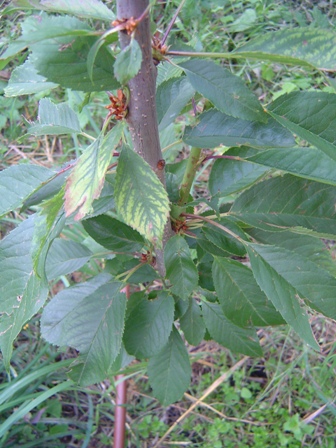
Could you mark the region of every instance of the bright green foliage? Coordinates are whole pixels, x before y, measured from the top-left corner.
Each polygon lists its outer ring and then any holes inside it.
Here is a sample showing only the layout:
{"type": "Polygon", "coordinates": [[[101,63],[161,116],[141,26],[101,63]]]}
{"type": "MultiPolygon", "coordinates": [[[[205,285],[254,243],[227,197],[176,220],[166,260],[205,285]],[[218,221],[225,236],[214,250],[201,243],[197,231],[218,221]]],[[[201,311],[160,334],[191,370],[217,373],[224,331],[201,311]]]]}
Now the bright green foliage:
{"type": "MultiPolygon", "coordinates": [[[[203,58],[185,43],[183,55],[174,49],[175,59],[168,47],[167,60],[158,65],[156,104],[159,130],[165,160],[148,160],[149,148],[133,149],[132,145],[143,123],[134,126],[131,111],[135,93],[126,84],[139,73],[143,53],[138,41],[141,26],[131,35],[128,47],[117,49],[118,27],[107,29],[107,22],[115,16],[103,2],[62,0],[37,2],[20,0],[22,9],[43,9],[42,14],[31,14],[21,22],[21,35],[7,46],[0,57],[0,69],[20,58],[5,91],[7,96],[38,94],[39,110],[28,131],[32,135],[63,135],[82,151],[75,162],[55,171],[35,165],[20,164],[0,172],[0,213],[6,224],[15,226],[17,217],[24,218],[0,243],[0,342],[5,364],[9,368],[12,345],[22,326],[43,306],[48,294],[48,282],[61,278],[65,286],[42,311],[42,336],[52,344],[71,347],[81,352],[71,366],[70,378],[86,385],[112,377],[136,357],[148,366],[149,383],[155,396],[166,406],[180,398],[189,386],[191,370],[185,342],[197,346],[204,337],[215,340],[232,351],[250,356],[263,356],[256,330],[261,326],[289,324],[308,346],[319,349],[308,320],[315,311],[336,320],[336,266],[330,250],[336,235],[336,94],[319,91],[303,91],[306,87],[300,82],[301,90],[282,95],[268,105],[257,99],[237,71],[203,58]],[[112,108],[99,123],[105,94],[93,95],[89,93],[115,91],[121,84],[128,103],[112,107],[130,107],[123,124],[114,120],[112,108]],[[78,270],[82,272],[76,285],[67,276],[78,270]],[[127,301],[124,286],[130,285],[130,296],[127,301]],[[53,88],[52,99],[42,98],[53,88]]],[[[230,53],[206,53],[207,57],[232,60],[249,58],[335,71],[335,31],[310,27],[267,33],[230,53]]],[[[236,33],[248,30],[257,19],[257,4],[235,20],[225,17],[223,24],[236,33]]],[[[266,82],[278,82],[278,67],[261,66],[261,78],[266,82]]],[[[251,400],[251,392],[245,385],[237,399],[251,400]]],[[[146,121],[146,132],[156,132],[154,124],[146,121]]],[[[295,420],[285,428],[295,433],[295,420]]],[[[328,84],[328,77],[315,76],[328,84]]]]}
{"type": "Polygon", "coordinates": [[[12,75],[8,84],[5,90],[6,96],[16,96],[24,94],[32,94],[46,91],[57,87],[57,84],[51,82],[47,82],[46,78],[40,75],[37,71],[30,59],[27,59],[25,63],[18,67],[13,70],[12,75]]]}
{"type": "Polygon", "coordinates": [[[336,35],[333,30],[317,29],[312,27],[310,28],[298,28],[290,30],[286,29],[266,34],[253,40],[237,49],[234,53],[239,56],[261,60],[267,60],[275,62],[305,66],[312,66],[320,69],[336,71],[335,53],[336,43],[336,35]]]}
{"type": "Polygon", "coordinates": [[[46,135],[73,134],[81,132],[80,125],[76,113],[65,103],[57,105],[53,104],[49,99],[42,99],[39,104],[38,117],[38,122],[33,124],[29,128],[29,133],[36,135],[46,135]]]}
{"type": "Polygon", "coordinates": [[[111,158],[111,151],[119,142],[121,135],[121,125],[117,125],[104,137],[101,135],[92,143],[80,157],[67,180],[65,194],[65,207],[66,215],[68,216],[77,211],[75,219],[81,219],[91,211],[93,200],[99,197],[103,187],[105,178],[105,174],[108,168],[111,158]]]}
{"type": "Polygon", "coordinates": [[[149,165],[138,155],[128,147],[123,147],[119,157],[116,179],[115,192],[116,208],[126,223],[136,230],[151,242],[160,244],[167,219],[169,211],[169,203],[167,194],[161,183],[149,165]]]}
{"type": "Polygon", "coordinates": [[[51,0],[44,0],[41,5],[43,9],[51,12],[55,11],[59,13],[73,14],[73,15],[90,19],[95,19],[111,21],[114,20],[115,17],[111,10],[99,0],[51,0]]]}
{"type": "Polygon", "coordinates": [[[140,69],[142,60],[142,54],[141,49],[138,43],[135,39],[131,39],[130,44],[119,53],[116,58],[114,67],[114,71],[115,77],[120,83],[120,84],[124,85],[131,79],[136,76],[140,69]]]}

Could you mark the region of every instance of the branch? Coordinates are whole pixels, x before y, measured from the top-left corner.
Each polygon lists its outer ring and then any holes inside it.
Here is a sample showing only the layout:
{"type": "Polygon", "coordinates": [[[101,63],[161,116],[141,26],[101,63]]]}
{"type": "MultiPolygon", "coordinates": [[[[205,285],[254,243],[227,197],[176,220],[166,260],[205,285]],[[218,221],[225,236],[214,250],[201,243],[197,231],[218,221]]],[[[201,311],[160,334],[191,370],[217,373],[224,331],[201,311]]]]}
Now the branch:
{"type": "MultiPolygon", "coordinates": [[[[143,18],[138,23],[135,32],[135,37],[142,51],[143,58],[139,73],[129,81],[128,86],[130,94],[128,106],[128,113],[126,118],[130,131],[135,151],[150,165],[165,187],[165,172],[162,168],[160,162],[163,159],[160,144],[155,101],[157,71],[152,59],[152,42],[150,30],[150,21],[148,15],[143,12],[148,10],[149,0],[117,0],[117,11],[118,19],[143,18]]],[[[156,249],[156,266],[161,276],[165,276],[165,272],[162,249],[156,249]]],[[[131,36],[123,31],[119,31],[119,38],[122,50],[130,43],[131,36]]],[[[172,234],[171,226],[169,221],[166,226],[163,239],[163,247],[172,234]]]]}

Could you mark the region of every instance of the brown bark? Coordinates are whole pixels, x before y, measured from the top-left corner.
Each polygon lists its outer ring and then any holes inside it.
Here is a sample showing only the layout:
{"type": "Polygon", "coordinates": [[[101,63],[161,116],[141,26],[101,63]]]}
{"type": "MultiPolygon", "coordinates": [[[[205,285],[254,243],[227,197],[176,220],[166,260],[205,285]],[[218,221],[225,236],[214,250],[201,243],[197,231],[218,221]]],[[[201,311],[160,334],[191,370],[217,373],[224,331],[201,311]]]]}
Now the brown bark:
{"type": "MultiPolygon", "coordinates": [[[[139,72],[134,78],[129,81],[128,85],[130,92],[130,98],[128,106],[128,114],[126,119],[129,125],[135,151],[145,159],[147,163],[151,166],[164,184],[164,171],[157,168],[158,163],[162,158],[162,154],[160,145],[156,111],[155,95],[156,85],[156,68],[153,62],[152,54],[149,13],[146,15],[137,26],[135,33],[135,38],[139,44],[142,51],[143,58],[141,68],[139,72]]],[[[131,18],[129,17],[137,18],[141,16],[148,6],[148,0],[117,0],[117,11],[118,19],[131,18]]],[[[130,37],[124,32],[120,32],[119,37],[121,47],[124,48],[130,43],[130,37]]]]}

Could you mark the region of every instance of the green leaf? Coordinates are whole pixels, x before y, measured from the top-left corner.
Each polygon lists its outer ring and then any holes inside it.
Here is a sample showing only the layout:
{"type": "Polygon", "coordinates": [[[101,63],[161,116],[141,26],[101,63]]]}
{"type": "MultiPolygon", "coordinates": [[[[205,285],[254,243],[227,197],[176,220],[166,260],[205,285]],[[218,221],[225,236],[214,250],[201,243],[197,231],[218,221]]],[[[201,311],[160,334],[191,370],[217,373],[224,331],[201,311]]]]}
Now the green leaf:
{"type": "Polygon", "coordinates": [[[105,174],[108,168],[111,158],[111,152],[116,147],[120,140],[122,131],[122,124],[118,124],[104,137],[101,135],[92,143],[78,159],[75,166],[67,180],[65,198],[65,209],[67,217],[76,211],[75,220],[81,219],[92,210],[92,204],[93,200],[99,197],[104,184],[105,174]]]}
{"type": "Polygon", "coordinates": [[[9,81],[7,86],[4,91],[7,97],[12,97],[22,95],[34,94],[46,91],[47,90],[56,88],[57,84],[50,82],[48,82],[46,78],[38,74],[38,73],[30,59],[28,58],[25,63],[15,68],[12,73],[9,81]]]}
{"type": "Polygon", "coordinates": [[[249,90],[241,79],[226,69],[211,61],[202,59],[193,59],[178,65],[185,71],[189,81],[195,90],[211,101],[216,108],[227,115],[246,120],[267,122],[267,117],[260,103],[253,93],[249,90]]]}
{"type": "Polygon", "coordinates": [[[271,149],[257,154],[248,158],[248,160],[258,164],[282,170],[301,177],[329,184],[336,186],[336,160],[330,157],[319,149],[306,147],[295,147],[293,148],[271,149]]]}
{"type": "Polygon", "coordinates": [[[119,157],[116,179],[115,190],[115,198],[116,206],[125,223],[135,229],[146,238],[153,243],[160,244],[160,242],[169,212],[169,203],[167,194],[163,186],[156,175],[148,164],[141,157],[128,147],[123,147],[119,157]]]}
{"type": "Polygon", "coordinates": [[[306,140],[335,161],[336,159],[336,139],[335,135],[336,125],[336,94],[331,94],[324,92],[294,92],[282,96],[269,105],[268,109],[270,113],[278,122],[303,139],[306,140]]]}
{"type": "Polygon", "coordinates": [[[73,241],[60,238],[54,240],[49,250],[46,262],[46,273],[48,280],[56,279],[58,276],[69,274],[81,268],[90,258],[92,254],[91,251],[81,244],[80,244],[73,241]]]}
{"type": "Polygon", "coordinates": [[[53,176],[54,172],[44,167],[35,165],[21,164],[23,165],[14,165],[0,172],[0,217],[11,211],[21,206],[26,198],[43,182],[53,176]]]}
{"type": "Polygon", "coordinates": [[[228,319],[224,315],[220,305],[216,304],[216,303],[202,302],[202,308],[205,324],[211,336],[215,341],[234,352],[242,353],[249,356],[262,356],[262,351],[255,330],[249,329],[244,329],[235,325],[228,319]]]}
{"type": "Polygon", "coordinates": [[[194,299],[190,298],[189,301],[189,305],[187,310],[180,319],[180,326],[182,330],[187,341],[192,345],[196,346],[203,340],[205,333],[206,329],[202,317],[201,313],[201,309],[198,303],[194,299]]]}
{"type": "MultiPolygon", "coordinates": [[[[50,16],[44,13],[38,14],[40,15],[34,14],[28,17],[21,23],[22,35],[8,46],[8,48],[1,54],[1,59],[13,58],[13,57],[27,48],[27,46],[32,46],[40,42],[43,42],[49,39],[66,38],[72,38],[75,36],[83,36],[94,35],[96,32],[85,23],[73,17],[50,16]]],[[[49,44],[53,43],[49,40],[49,44]]]]}
{"type": "Polygon", "coordinates": [[[278,325],[284,323],[284,321],[267,297],[261,290],[256,282],[250,269],[237,261],[221,258],[215,258],[213,265],[213,278],[218,298],[225,316],[236,325],[241,327],[256,326],[278,325]]]}
{"type": "Polygon", "coordinates": [[[22,327],[43,305],[47,297],[48,289],[44,279],[36,276],[33,269],[33,265],[30,253],[31,251],[34,232],[34,225],[35,217],[33,216],[24,221],[0,242],[0,270],[1,274],[0,283],[0,295],[1,299],[0,306],[0,344],[3,355],[4,364],[8,369],[12,350],[12,344],[22,327]]]}
{"type": "Polygon", "coordinates": [[[256,252],[271,269],[275,270],[278,275],[286,282],[296,289],[299,295],[306,301],[308,305],[317,310],[325,315],[334,319],[336,318],[336,303],[335,299],[336,289],[336,280],[334,275],[323,269],[320,265],[309,258],[305,257],[301,248],[298,253],[295,250],[284,247],[280,247],[264,245],[252,245],[252,249],[256,252]]]}
{"type": "Polygon", "coordinates": [[[22,208],[24,210],[34,205],[38,205],[43,201],[48,200],[60,193],[61,189],[63,192],[65,182],[71,171],[68,169],[62,170],[61,170],[45,181],[43,182],[31,193],[28,196],[24,201],[22,208]]]}
{"type": "Polygon", "coordinates": [[[88,54],[87,59],[87,68],[91,81],[93,77],[94,62],[102,46],[105,46],[113,43],[117,41],[118,40],[118,36],[117,29],[113,28],[112,28],[102,35],[94,44],[91,48],[88,54]]]}
{"type": "Polygon", "coordinates": [[[177,66],[174,63],[174,66],[171,62],[165,61],[161,61],[157,68],[157,86],[158,86],[162,83],[172,78],[180,78],[181,74],[183,73],[182,69],[177,66]]]}
{"type": "Polygon", "coordinates": [[[155,355],[161,351],[163,347],[167,344],[169,336],[171,332],[174,319],[174,299],[166,292],[160,291],[156,300],[149,300],[145,299],[137,302],[137,305],[133,307],[131,312],[128,317],[125,326],[124,338],[123,339],[127,352],[139,358],[146,358],[155,355]]]}
{"type": "MultiPolygon", "coordinates": [[[[245,246],[235,238],[223,230],[217,227],[210,224],[211,223],[207,223],[202,227],[202,232],[209,241],[214,244],[221,249],[226,251],[233,255],[241,257],[245,256],[246,252],[245,246]]],[[[233,222],[226,218],[222,218],[217,222],[221,225],[224,226],[233,232],[239,237],[246,240],[246,236],[239,226],[233,222]]]]}
{"type": "Polygon", "coordinates": [[[119,85],[111,74],[114,62],[114,58],[108,48],[104,46],[97,53],[91,75],[90,77],[87,67],[87,59],[92,46],[97,42],[98,38],[89,34],[94,34],[94,30],[76,18],[70,17],[53,17],[42,15],[30,21],[24,34],[21,39],[25,40],[32,51],[30,59],[41,76],[45,77],[48,81],[59,84],[63,87],[88,92],[116,89],[119,85]]]}
{"type": "Polygon", "coordinates": [[[31,253],[34,269],[37,275],[44,278],[46,275],[46,258],[48,254],[50,246],[53,241],[61,232],[65,224],[65,216],[63,211],[61,211],[63,204],[63,189],[56,195],[48,200],[43,202],[41,209],[35,221],[35,228],[31,253]]]}
{"type": "Polygon", "coordinates": [[[100,216],[83,221],[83,226],[86,231],[96,242],[112,251],[123,252],[133,252],[140,251],[144,245],[144,241],[141,235],[135,230],[118,220],[106,215],[100,215],[100,216]]]}
{"type": "Polygon", "coordinates": [[[166,269],[166,276],[172,285],[170,291],[185,300],[189,297],[198,284],[198,274],[197,269],[193,261],[189,247],[184,238],[178,234],[168,240],[164,250],[164,261],[166,269]]]}
{"type": "Polygon", "coordinates": [[[115,19],[115,15],[113,13],[104,3],[98,0],[42,0],[40,3],[41,10],[42,9],[53,12],[71,14],[76,16],[90,19],[94,19],[106,21],[112,21],[115,19]]]}
{"type": "Polygon", "coordinates": [[[312,67],[320,69],[332,71],[336,70],[336,34],[334,30],[320,29],[310,27],[304,28],[286,29],[274,32],[266,33],[265,35],[252,40],[231,53],[232,57],[237,56],[261,60],[312,67]]]}
{"type": "Polygon", "coordinates": [[[195,93],[195,91],[185,76],[178,79],[170,79],[160,84],[157,90],[156,99],[156,104],[159,127],[159,131],[161,131],[171,124],[180,113],[183,108],[189,101],[195,93]]]}
{"type": "Polygon", "coordinates": [[[306,235],[302,235],[288,231],[278,232],[269,232],[254,228],[249,230],[248,232],[256,241],[264,244],[273,245],[294,251],[303,257],[312,261],[322,268],[332,273],[335,278],[336,276],[336,265],[333,256],[326,243],[315,237],[306,235]]]}
{"type": "MultiPolygon", "coordinates": [[[[279,248],[271,247],[255,244],[251,244],[247,247],[253,274],[259,286],[265,293],[285,320],[304,341],[313,348],[318,350],[319,347],[312,333],[307,314],[299,303],[301,299],[297,291],[284,277],[278,265],[274,260],[280,252],[279,248]]],[[[288,269],[296,269],[290,258],[287,258],[286,265],[288,269]]],[[[281,265],[282,259],[279,264],[281,265]]]]}
{"type": "Polygon", "coordinates": [[[142,52],[137,40],[133,38],[130,42],[130,44],[126,47],[117,55],[114,66],[114,73],[117,80],[123,85],[127,84],[129,80],[135,77],[139,71],[141,67],[142,59],[142,52]]]}
{"type": "Polygon", "coordinates": [[[42,98],[39,103],[38,116],[38,121],[29,126],[28,133],[35,135],[49,135],[72,134],[76,134],[81,133],[81,130],[78,118],[75,112],[65,103],[56,105],[46,98],[42,98]]]}
{"type": "MultiPolygon", "coordinates": [[[[209,189],[212,196],[226,196],[240,191],[251,186],[251,185],[264,176],[268,169],[242,160],[224,159],[217,159],[212,167],[209,179],[209,189]]],[[[224,156],[245,157],[255,154],[255,150],[244,148],[232,148],[225,152],[224,156]]]]}
{"type": "Polygon", "coordinates": [[[321,234],[332,235],[336,235],[336,211],[333,205],[335,201],[336,193],[336,188],[332,186],[298,178],[290,175],[274,178],[258,183],[243,193],[233,204],[230,214],[236,217],[246,223],[259,228],[272,231],[281,230],[285,230],[292,227],[302,227],[321,234]]]}
{"type": "Polygon", "coordinates": [[[79,367],[79,375],[78,380],[81,385],[86,385],[103,380],[108,376],[113,363],[121,349],[122,337],[126,306],[126,296],[119,292],[123,285],[117,282],[107,282],[110,277],[103,274],[89,282],[65,289],[56,295],[44,310],[41,321],[42,336],[49,342],[61,346],[67,345],[74,348],[82,353],[85,361],[79,367]]]}
{"type": "Polygon", "coordinates": [[[229,31],[232,33],[236,33],[244,31],[248,29],[254,25],[257,20],[257,15],[255,10],[251,8],[246,8],[242,14],[231,24],[227,25],[229,26],[229,31]]]}
{"type": "Polygon", "coordinates": [[[295,144],[292,134],[276,122],[274,119],[270,118],[267,123],[253,122],[248,121],[231,117],[213,109],[201,114],[199,124],[193,128],[187,127],[183,138],[184,142],[192,146],[201,147],[213,148],[220,145],[231,146],[238,146],[247,145],[258,148],[277,147],[289,147],[295,144]]]}
{"type": "Polygon", "coordinates": [[[148,373],[149,383],[152,387],[154,396],[161,402],[163,406],[167,406],[172,403],[179,400],[187,389],[190,383],[191,374],[191,370],[188,353],[181,337],[174,326],[169,339],[169,340],[160,353],[150,358],[148,366],[148,373]]]}

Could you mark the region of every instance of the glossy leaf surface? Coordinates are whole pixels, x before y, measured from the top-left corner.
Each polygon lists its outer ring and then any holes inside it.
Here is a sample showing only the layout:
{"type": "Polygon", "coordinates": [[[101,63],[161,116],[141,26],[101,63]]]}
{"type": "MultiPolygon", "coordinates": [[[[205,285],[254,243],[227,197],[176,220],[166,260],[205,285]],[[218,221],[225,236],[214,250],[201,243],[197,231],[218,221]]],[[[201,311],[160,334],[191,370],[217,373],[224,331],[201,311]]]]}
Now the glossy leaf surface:
{"type": "Polygon", "coordinates": [[[83,226],[88,233],[96,242],[110,250],[120,252],[135,252],[141,250],[144,244],[144,241],[141,235],[135,230],[118,220],[107,215],[101,215],[94,218],[90,218],[84,221],[83,222],[83,226]]]}

